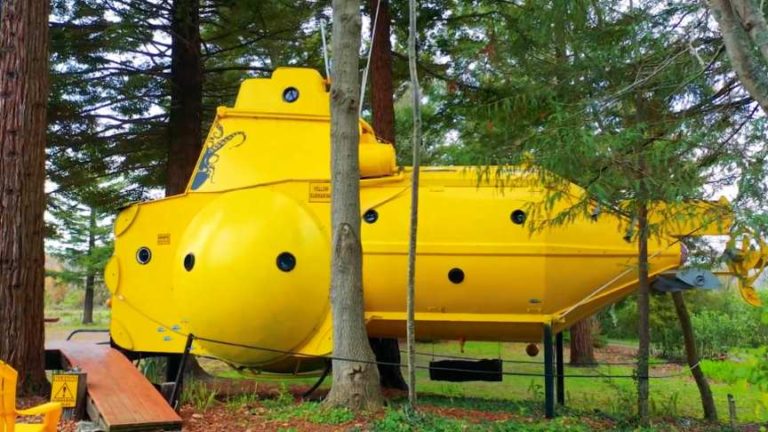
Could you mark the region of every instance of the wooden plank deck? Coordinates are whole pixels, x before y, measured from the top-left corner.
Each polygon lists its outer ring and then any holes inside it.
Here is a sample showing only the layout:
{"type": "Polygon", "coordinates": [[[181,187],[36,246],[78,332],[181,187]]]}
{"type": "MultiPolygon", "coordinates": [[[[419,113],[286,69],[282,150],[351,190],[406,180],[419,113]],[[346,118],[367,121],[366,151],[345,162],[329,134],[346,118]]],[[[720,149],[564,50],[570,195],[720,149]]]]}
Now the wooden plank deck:
{"type": "Polygon", "coordinates": [[[70,367],[78,367],[87,374],[88,411],[94,421],[100,420],[109,432],[152,430],[181,430],[182,420],[155,388],[124,355],[108,346],[84,342],[57,342],[46,346],[46,350],[55,350],[60,351],[65,364],[70,367]],[[94,410],[100,418],[93,418],[94,410]]]}

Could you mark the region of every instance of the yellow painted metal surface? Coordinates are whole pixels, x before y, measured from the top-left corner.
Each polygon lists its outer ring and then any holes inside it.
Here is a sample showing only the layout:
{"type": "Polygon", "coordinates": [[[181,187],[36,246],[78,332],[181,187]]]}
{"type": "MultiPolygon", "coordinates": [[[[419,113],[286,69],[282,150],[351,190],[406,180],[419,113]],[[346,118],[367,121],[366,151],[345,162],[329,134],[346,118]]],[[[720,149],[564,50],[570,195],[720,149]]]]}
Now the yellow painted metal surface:
{"type": "MultiPolygon", "coordinates": [[[[232,363],[278,371],[298,370],[313,365],[311,360],[287,352],[326,356],[331,350],[331,320],[329,300],[330,248],[330,132],[327,84],[314,70],[278,69],[270,79],[250,79],[243,84],[234,108],[220,108],[185,195],[130,206],[117,217],[115,253],[106,270],[106,282],[113,296],[112,338],[125,349],[148,352],[182,352],[186,333],[198,335],[192,353],[216,356],[232,363]]],[[[624,240],[628,220],[605,210],[595,219],[586,214],[566,226],[532,233],[522,215],[549,193],[529,171],[507,168],[504,188],[480,179],[479,171],[465,167],[427,167],[422,171],[416,286],[417,335],[427,338],[527,341],[540,341],[543,323],[561,329],[634,291],[637,285],[635,263],[636,243],[624,240]]],[[[361,121],[360,163],[365,304],[368,332],[373,336],[404,336],[405,306],[410,170],[396,168],[393,147],[377,141],[370,126],[361,121]]],[[[650,246],[651,272],[654,276],[679,266],[681,250],[673,235],[655,240],[650,246]]],[[[575,199],[583,192],[574,185],[571,192],[575,199]]]]}
{"type": "Polygon", "coordinates": [[[733,257],[727,262],[730,273],[736,277],[741,295],[745,302],[756,307],[762,306],[762,302],[754,286],[768,264],[768,244],[761,238],[750,232],[742,234],[739,245],[737,245],[736,237],[732,236],[727,247],[727,253],[733,257]]]}

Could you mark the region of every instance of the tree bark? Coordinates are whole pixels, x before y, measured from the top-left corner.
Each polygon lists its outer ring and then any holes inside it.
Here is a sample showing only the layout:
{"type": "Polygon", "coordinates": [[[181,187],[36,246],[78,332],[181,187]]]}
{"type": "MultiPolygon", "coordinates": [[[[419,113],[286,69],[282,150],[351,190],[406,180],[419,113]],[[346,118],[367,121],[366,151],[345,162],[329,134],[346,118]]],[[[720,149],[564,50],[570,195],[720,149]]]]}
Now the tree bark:
{"type": "Polygon", "coordinates": [[[96,211],[91,207],[89,218],[88,247],[87,252],[89,259],[86,278],[85,289],[85,294],[83,308],[83,315],[82,324],[89,324],[93,323],[93,308],[94,296],[95,274],[95,270],[91,264],[90,260],[95,249],[96,211]]]}
{"type": "Polygon", "coordinates": [[[395,145],[395,119],[393,95],[392,52],[390,36],[391,30],[391,20],[388,0],[370,0],[370,7],[373,21],[377,6],[379,6],[378,18],[375,27],[372,32],[373,41],[371,63],[371,94],[373,117],[373,126],[377,137],[395,145]]]}
{"type": "Polygon", "coordinates": [[[170,78],[171,98],[168,129],[169,145],[166,173],[166,196],[183,193],[196,164],[203,143],[202,132],[202,99],[203,71],[202,66],[199,9],[199,0],[173,0],[171,28],[171,74],[170,78]]]}
{"type": "Polygon", "coordinates": [[[768,57],[768,27],[758,7],[751,0],[708,0],[709,6],[720,28],[727,54],[731,60],[732,66],[744,87],[750,95],[760,106],[764,113],[768,113],[768,78],[766,74],[768,57]],[[762,55],[763,59],[754,54],[752,43],[754,43],[762,55]]]}
{"type": "Polygon", "coordinates": [[[592,332],[593,325],[595,319],[593,316],[584,319],[573,325],[570,330],[570,364],[573,366],[596,366],[596,361],[594,351],[592,332]]]}
{"type": "Polygon", "coordinates": [[[717,412],[712,393],[707,380],[703,373],[699,364],[699,357],[697,352],[693,330],[689,314],[687,310],[682,292],[673,292],[672,297],[675,305],[675,309],[680,322],[681,328],[683,334],[687,360],[689,367],[699,389],[705,419],[712,422],[717,421],[717,412]]]}
{"type": "Polygon", "coordinates": [[[5,0],[0,13],[0,114],[0,203],[0,327],[0,358],[18,370],[21,394],[42,393],[48,386],[44,369],[44,251],[43,247],[45,196],[44,192],[45,172],[46,113],[48,87],[48,26],[49,4],[48,0],[5,0]]]}
{"type": "Polygon", "coordinates": [[[383,405],[378,373],[374,356],[369,344],[364,319],[364,305],[362,281],[362,248],[359,235],[360,230],[359,173],[359,120],[358,115],[360,88],[360,79],[358,67],[359,58],[361,22],[358,0],[333,0],[333,22],[332,51],[335,55],[332,72],[330,101],[331,111],[331,182],[332,192],[331,213],[333,246],[330,290],[333,325],[333,380],[331,389],[325,402],[329,406],[342,406],[354,410],[379,410],[383,405]]]}
{"type": "Polygon", "coordinates": [[[355,234],[352,226],[343,222],[335,231],[333,256],[331,298],[333,313],[333,335],[334,341],[333,378],[332,387],[325,402],[330,406],[341,406],[357,411],[361,410],[372,411],[379,410],[383,405],[378,373],[375,363],[375,358],[368,343],[363,313],[363,293],[361,284],[362,276],[362,249],[360,240],[355,234]]]}
{"type": "Polygon", "coordinates": [[[417,7],[416,0],[409,0],[409,29],[408,46],[409,72],[411,88],[413,125],[412,146],[411,204],[409,221],[408,274],[408,281],[406,301],[407,313],[407,321],[406,325],[407,335],[408,371],[408,395],[410,408],[415,411],[417,395],[416,391],[415,314],[415,284],[419,198],[420,164],[420,152],[422,144],[421,97],[417,65],[418,61],[417,52],[417,7]]]}
{"type": "MultiPolygon", "coordinates": [[[[650,423],[649,400],[649,366],[650,344],[650,324],[649,320],[650,306],[650,284],[648,270],[648,230],[647,205],[640,197],[641,201],[638,205],[638,229],[639,233],[638,244],[638,278],[639,282],[638,303],[639,324],[638,329],[639,345],[637,359],[638,415],[641,426],[648,427],[650,423]]],[[[645,182],[641,179],[641,190],[645,182]]]]}
{"type": "MultiPolygon", "coordinates": [[[[392,61],[390,34],[391,20],[388,0],[370,0],[371,22],[376,22],[376,26],[372,29],[371,78],[371,94],[374,130],[379,139],[395,144],[395,121],[393,97],[392,61]],[[377,18],[377,6],[379,9],[377,18]]],[[[377,361],[400,364],[401,359],[398,338],[371,338],[370,343],[377,361]]],[[[379,364],[378,369],[382,387],[401,390],[409,389],[398,366],[379,364]]]]}

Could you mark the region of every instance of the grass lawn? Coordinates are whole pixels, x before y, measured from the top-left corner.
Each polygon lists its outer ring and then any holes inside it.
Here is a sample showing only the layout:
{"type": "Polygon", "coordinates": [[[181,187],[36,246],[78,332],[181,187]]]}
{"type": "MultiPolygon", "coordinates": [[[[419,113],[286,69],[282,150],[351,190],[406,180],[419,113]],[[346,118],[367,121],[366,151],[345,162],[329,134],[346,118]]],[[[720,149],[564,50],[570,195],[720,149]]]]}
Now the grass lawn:
{"type": "MultiPolygon", "coordinates": [[[[596,367],[569,367],[566,363],[566,375],[590,375],[594,378],[566,378],[566,406],[579,411],[598,412],[612,417],[621,418],[631,415],[636,407],[635,381],[627,378],[609,378],[608,375],[633,375],[633,365],[603,365],[596,367]]],[[[528,403],[543,404],[544,396],[543,377],[518,376],[505,375],[502,383],[482,382],[455,383],[430,381],[428,370],[420,368],[417,372],[418,393],[442,396],[459,404],[463,398],[528,403]]],[[[650,380],[652,414],[657,417],[702,417],[702,410],[698,390],[686,367],[674,365],[658,365],[651,368],[651,376],[664,376],[650,380]]],[[[533,359],[525,354],[525,344],[477,342],[466,342],[463,354],[457,342],[417,343],[417,365],[426,368],[430,361],[441,359],[441,354],[482,358],[499,358],[516,361],[542,361],[543,352],[533,359]]],[[[730,384],[709,379],[721,420],[728,420],[727,394],[734,394],[737,404],[738,422],[768,422],[768,414],[761,404],[762,394],[758,389],[747,384],[730,384]]],[[[218,376],[233,378],[251,378],[266,383],[309,385],[314,384],[314,379],[308,378],[281,379],[273,376],[248,376],[233,370],[214,368],[218,376]]],[[[504,373],[543,374],[543,366],[539,364],[526,364],[504,363],[504,373]]],[[[609,360],[615,362],[625,362],[632,361],[631,357],[609,360]]],[[[611,348],[612,344],[604,350],[598,350],[598,356],[611,348]]],[[[322,387],[329,388],[330,377],[322,387]]],[[[622,343],[618,345],[624,348],[632,345],[622,343]]]]}
{"type": "MultiPolygon", "coordinates": [[[[590,378],[566,378],[566,407],[581,411],[595,412],[617,418],[626,417],[635,411],[635,382],[631,379],[606,377],[610,375],[633,375],[633,365],[604,365],[590,368],[566,366],[566,375],[590,375],[590,378]]],[[[521,403],[539,406],[544,400],[543,377],[505,375],[503,383],[478,382],[456,383],[430,381],[428,370],[420,368],[417,372],[418,394],[442,396],[458,404],[464,398],[502,401],[501,403],[521,403]]],[[[702,412],[698,390],[686,367],[674,365],[652,366],[651,376],[663,376],[667,378],[651,379],[651,408],[655,417],[675,416],[701,418],[702,412]]],[[[543,352],[532,358],[525,355],[525,344],[480,342],[466,342],[462,352],[459,342],[417,343],[417,366],[427,367],[430,361],[442,359],[441,355],[510,360],[542,362],[543,352]]],[[[736,396],[738,422],[768,422],[768,412],[761,402],[763,395],[758,389],[745,383],[728,383],[709,378],[721,420],[728,420],[727,394],[736,396]]],[[[204,366],[220,377],[249,379],[276,385],[312,385],[316,379],[311,377],[286,378],[281,376],[244,374],[215,363],[203,361],[204,366]]],[[[61,318],[59,323],[46,325],[49,337],[64,338],[72,329],[84,327],[80,324],[81,314],[80,310],[60,309],[49,309],[45,316],[61,318]]],[[[598,361],[632,362],[632,348],[637,344],[632,341],[611,341],[608,347],[597,350],[598,361]]],[[[543,366],[539,364],[520,364],[508,362],[503,365],[505,373],[543,374],[543,366]]],[[[95,323],[87,328],[104,328],[108,326],[108,309],[98,308],[94,313],[95,323]]],[[[735,364],[732,359],[719,363],[720,368],[735,364]]],[[[322,387],[329,387],[330,377],[322,387]]]]}
{"type": "MultiPolygon", "coordinates": [[[[566,375],[594,375],[594,378],[566,378],[566,406],[581,410],[598,410],[610,415],[625,416],[635,410],[635,380],[623,378],[607,378],[606,375],[633,375],[633,366],[569,367],[566,362],[566,375]]],[[[652,366],[651,376],[663,376],[668,378],[651,379],[651,412],[656,416],[673,416],[702,417],[702,411],[698,389],[687,368],[674,365],[652,366]]],[[[416,373],[419,392],[440,394],[449,396],[487,398],[519,401],[532,400],[543,401],[543,378],[520,376],[505,376],[503,383],[490,383],[480,382],[458,383],[433,382],[428,380],[428,371],[422,369],[416,373]]],[[[730,384],[709,380],[711,385],[720,417],[724,419],[728,416],[727,394],[732,393],[736,397],[738,419],[745,422],[768,421],[768,414],[761,404],[762,393],[756,388],[745,384],[730,384]]],[[[523,344],[504,344],[477,342],[466,342],[463,354],[459,353],[459,344],[442,342],[434,344],[419,344],[417,351],[429,353],[433,352],[480,357],[528,361],[532,359],[525,354],[523,344]]],[[[505,363],[504,371],[512,373],[543,373],[543,365],[505,363]]],[[[432,356],[419,356],[418,364],[427,365],[432,356]]],[[[542,352],[534,360],[541,360],[542,352]]]]}

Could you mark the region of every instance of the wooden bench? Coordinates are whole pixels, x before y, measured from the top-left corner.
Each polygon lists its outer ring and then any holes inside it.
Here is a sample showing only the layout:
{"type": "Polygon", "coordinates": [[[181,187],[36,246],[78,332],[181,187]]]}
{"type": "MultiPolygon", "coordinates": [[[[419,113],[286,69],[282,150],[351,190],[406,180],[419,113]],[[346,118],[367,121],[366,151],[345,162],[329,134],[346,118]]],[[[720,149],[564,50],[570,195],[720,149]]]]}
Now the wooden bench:
{"type": "Polygon", "coordinates": [[[57,342],[46,346],[46,351],[60,351],[63,366],[70,368],[76,367],[87,374],[87,404],[86,409],[92,421],[99,422],[108,432],[158,430],[181,430],[182,420],[155,388],[124,355],[109,346],[83,342],[57,342]]]}

